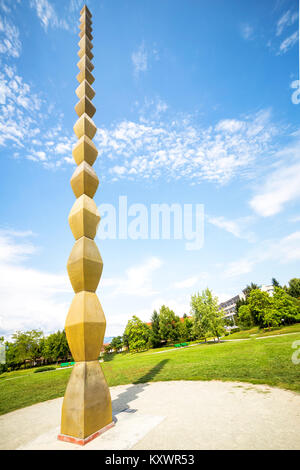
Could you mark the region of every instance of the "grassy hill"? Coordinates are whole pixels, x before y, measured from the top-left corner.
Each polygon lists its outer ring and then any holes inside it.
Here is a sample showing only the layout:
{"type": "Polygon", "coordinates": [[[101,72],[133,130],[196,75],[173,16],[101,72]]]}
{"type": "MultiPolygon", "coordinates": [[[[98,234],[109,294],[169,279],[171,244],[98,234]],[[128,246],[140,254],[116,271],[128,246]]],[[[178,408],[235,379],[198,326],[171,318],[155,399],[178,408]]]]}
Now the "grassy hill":
{"type": "MultiPolygon", "coordinates": [[[[126,353],[109,355],[108,360],[101,364],[110,386],[133,383],[142,383],[150,381],[189,380],[216,380],[237,381],[266,384],[300,392],[300,365],[293,364],[292,355],[295,350],[292,347],[293,342],[300,339],[300,332],[295,334],[258,339],[251,336],[249,340],[196,345],[174,350],[168,349],[159,351],[151,350],[137,354],[126,353]]],[[[2,414],[43,401],[63,396],[72,369],[49,371],[37,374],[33,370],[17,371],[0,375],[0,414],[2,414]]]]}

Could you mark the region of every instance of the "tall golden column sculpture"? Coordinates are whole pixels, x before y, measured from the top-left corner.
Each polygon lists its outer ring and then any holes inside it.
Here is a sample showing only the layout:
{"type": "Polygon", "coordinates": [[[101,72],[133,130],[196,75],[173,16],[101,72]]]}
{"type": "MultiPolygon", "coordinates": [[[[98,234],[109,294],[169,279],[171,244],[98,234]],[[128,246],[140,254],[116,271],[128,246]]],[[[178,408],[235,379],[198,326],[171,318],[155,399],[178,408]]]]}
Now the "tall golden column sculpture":
{"type": "Polygon", "coordinates": [[[61,440],[84,445],[113,425],[111,399],[108,386],[98,360],[104,337],[106,326],[106,321],[101,305],[95,292],[99,283],[103,267],[102,259],[94,239],[100,219],[96,204],[93,199],[99,183],[96,173],[92,167],[97,157],[98,152],[92,140],[97,130],[92,118],[96,110],[92,103],[95,93],[91,85],[94,81],[92,58],[92,15],[85,5],[80,13],[79,56],[77,81],[79,85],[76,91],[79,101],[75,107],[78,118],[74,128],[78,141],[73,149],[73,155],[77,167],[71,179],[71,187],[77,199],[74,204],[69,215],[69,224],[75,239],[75,243],[68,260],[67,269],[75,295],[68,313],[65,326],[66,335],[75,364],[67,386],[62,407],[61,432],[58,437],[61,440]]]}

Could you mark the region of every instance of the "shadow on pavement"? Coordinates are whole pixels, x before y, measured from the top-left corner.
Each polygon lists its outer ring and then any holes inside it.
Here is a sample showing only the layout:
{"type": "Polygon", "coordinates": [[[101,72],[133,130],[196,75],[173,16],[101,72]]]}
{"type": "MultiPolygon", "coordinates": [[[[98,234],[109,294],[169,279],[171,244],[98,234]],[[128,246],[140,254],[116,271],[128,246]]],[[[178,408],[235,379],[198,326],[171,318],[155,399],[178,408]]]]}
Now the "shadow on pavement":
{"type": "Polygon", "coordinates": [[[129,403],[135,400],[142,391],[150,384],[146,383],[150,381],[156,376],[169,360],[170,359],[166,359],[161,361],[157,364],[145,374],[139,378],[123,392],[118,395],[118,398],[112,401],[112,407],[114,415],[125,411],[129,413],[135,412],[136,410],[130,408],[129,403]]]}

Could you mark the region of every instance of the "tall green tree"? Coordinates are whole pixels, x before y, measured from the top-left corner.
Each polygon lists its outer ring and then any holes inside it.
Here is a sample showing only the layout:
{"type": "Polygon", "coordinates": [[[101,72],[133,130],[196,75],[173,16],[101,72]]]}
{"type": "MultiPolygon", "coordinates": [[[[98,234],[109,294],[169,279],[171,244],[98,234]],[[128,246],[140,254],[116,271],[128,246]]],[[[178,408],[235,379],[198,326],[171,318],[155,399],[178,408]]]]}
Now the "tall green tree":
{"type": "Polygon", "coordinates": [[[282,323],[289,324],[293,323],[300,320],[300,302],[294,297],[290,295],[283,289],[279,287],[275,287],[273,297],[274,307],[277,313],[277,315],[280,319],[282,323]]]}
{"type": "Polygon", "coordinates": [[[64,329],[63,331],[58,331],[55,333],[51,334],[47,337],[45,339],[42,352],[45,359],[49,362],[55,362],[59,360],[67,360],[71,355],[66,336],[64,329]]]}
{"type": "Polygon", "coordinates": [[[155,309],[154,311],[151,318],[151,329],[150,338],[151,346],[154,348],[156,348],[160,346],[161,344],[161,340],[159,322],[159,315],[155,309]]]}
{"type": "MultiPolygon", "coordinates": [[[[238,315],[239,309],[242,305],[247,305],[247,299],[241,298],[239,298],[236,303],[235,308],[235,315],[238,315]]],[[[238,318],[237,319],[238,321],[238,318]]]]}
{"type": "Polygon", "coordinates": [[[249,304],[242,304],[244,305],[240,305],[238,312],[238,325],[239,325],[244,328],[250,328],[254,325],[254,321],[252,317],[249,304]]]}
{"type": "Polygon", "coordinates": [[[260,287],[256,284],[252,282],[251,281],[250,285],[247,285],[243,290],[244,295],[245,293],[246,300],[247,300],[252,290],[258,290],[259,288],[260,287]]]}
{"type": "Polygon", "coordinates": [[[262,291],[259,289],[253,289],[250,293],[248,298],[248,302],[252,319],[254,325],[257,325],[261,327],[267,326],[269,327],[278,325],[278,320],[274,306],[274,302],[272,297],[266,292],[262,291]]]}
{"type": "Polygon", "coordinates": [[[277,287],[281,287],[279,283],[276,279],[277,278],[272,278],[272,284],[274,288],[277,287]]]}
{"type": "Polygon", "coordinates": [[[300,299],[300,278],[294,278],[289,281],[288,294],[292,296],[293,297],[300,299]]]}
{"type": "Polygon", "coordinates": [[[113,350],[117,352],[121,350],[123,346],[122,336],[118,336],[113,338],[110,344],[110,346],[113,350]]]}
{"type": "Polygon", "coordinates": [[[131,320],[129,320],[125,329],[125,334],[128,338],[129,350],[133,352],[138,352],[149,348],[150,328],[136,316],[133,316],[131,320]]]}
{"type": "Polygon", "coordinates": [[[32,330],[24,332],[18,331],[12,335],[12,339],[14,344],[14,360],[18,363],[23,363],[26,361],[34,361],[41,356],[40,343],[41,339],[43,335],[42,331],[36,330],[32,330]]]}
{"type": "Polygon", "coordinates": [[[221,335],[225,333],[224,324],[224,317],[223,312],[219,310],[217,297],[214,297],[211,291],[207,287],[201,294],[197,293],[191,297],[191,313],[193,317],[194,325],[194,334],[199,338],[205,338],[205,342],[208,336],[212,336],[217,337],[218,341],[221,335]]]}
{"type": "Polygon", "coordinates": [[[126,335],[125,330],[122,337],[123,346],[128,349],[129,349],[129,340],[127,334],[126,335]]]}
{"type": "Polygon", "coordinates": [[[184,321],[180,324],[180,340],[183,341],[190,341],[192,338],[192,333],[193,323],[192,319],[188,318],[187,315],[184,317],[184,321]]]}
{"type": "Polygon", "coordinates": [[[160,308],[159,319],[159,331],[160,337],[164,340],[174,342],[172,341],[177,341],[180,337],[180,318],[169,308],[164,305],[160,308]]]}

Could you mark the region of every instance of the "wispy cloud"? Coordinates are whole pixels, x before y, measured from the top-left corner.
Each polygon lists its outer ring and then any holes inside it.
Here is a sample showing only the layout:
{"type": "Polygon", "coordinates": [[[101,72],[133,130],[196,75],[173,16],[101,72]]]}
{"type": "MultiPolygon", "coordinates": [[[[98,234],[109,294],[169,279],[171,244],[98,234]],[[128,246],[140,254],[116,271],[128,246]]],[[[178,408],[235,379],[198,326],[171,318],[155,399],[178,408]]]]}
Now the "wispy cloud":
{"type": "Polygon", "coordinates": [[[102,280],[102,287],[108,288],[112,289],[108,295],[110,297],[119,295],[150,296],[154,295],[156,293],[153,289],[152,284],[152,274],[162,266],[162,259],[155,257],[151,257],[142,264],[135,266],[133,266],[126,270],[125,275],[121,278],[107,278],[102,280]]]}
{"type": "Polygon", "coordinates": [[[78,13],[84,4],[86,4],[89,2],[86,0],[70,0],[70,3],[69,8],[71,12],[75,12],[78,13]]]}
{"type": "Polygon", "coordinates": [[[273,261],[283,264],[293,262],[298,262],[300,259],[300,232],[298,231],[290,234],[278,240],[266,240],[255,249],[240,259],[230,263],[224,273],[224,276],[229,278],[236,277],[252,272],[255,266],[263,262],[268,261],[268,262],[273,261]]]}
{"type": "Polygon", "coordinates": [[[279,36],[281,35],[285,28],[292,25],[298,18],[298,13],[296,12],[291,12],[291,10],[288,10],[281,16],[277,23],[276,28],[276,35],[279,36]]]}
{"type": "Polygon", "coordinates": [[[191,116],[184,117],[168,115],[164,121],[160,119],[145,119],[141,122],[123,121],[114,125],[109,129],[99,129],[96,138],[99,145],[99,153],[108,157],[98,162],[102,165],[109,163],[109,171],[115,179],[124,178],[156,178],[178,179],[185,178],[195,182],[202,180],[213,181],[222,184],[232,179],[237,173],[241,176],[247,175],[251,166],[258,156],[262,157],[264,153],[269,151],[273,136],[277,132],[276,127],[271,121],[271,114],[269,110],[263,110],[255,114],[239,120],[222,120],[214,126],[204,127],[196,124],[191,116]]]}
{"type": "Polygon", "coordinates": [[[208,273],[207,273],[204,272],[199,275],[190,277],[176,282],[174,284],[175,289],[189,289],[195,286],[195,285],[205,281],[208,277],[208,273]]]}
{"type": "Polygon", "coordinates": [[[260,184],[255,194],[250,201],[251,208],[259,215],[263,217],[267,217],[272,216],[282,211],[285,206],[290,202],[300,198],[299,174],[300,170],[300,139],[296,137],[296,141],[276,152],[274,156],[274,161],[277,162],[274,170],[270,172],[260,184]]]}
{"type": "Polygon", "coordinates": [[[29,160],[42,163],[45,168],[56,168],[65,162],[68,163],[72,152],[72,148],[76,140],[74,135],[69,136],[64,132],[60,123],[61,117],[57,115],[58,123],[53,127],[48,127],[48,123],[49,113],[43,107],[49,108],[47,102],[36,93],[30,87],[17,72],[16,67],[5,65],[0,73],[0,147],[6,148],[8,144],[11,146],[9,155],[18,158],[25,158],[29,160]]]}
{"type": "Polygon", "coordinates": [[[19,35],[19,31],[18,28],[5,18],[0,18],[0,54],[4,54],[11,57],[16,58],[20,57],[22,47],[19,35]]]}
{"type": "Polygon", "coordinates": [[[246,40],[252,40],[254,37],[254,29],[251,25],[247,24],[241,24],[240,26],[240,30],[242,37],[246,40]]]}
{"type": "Polygon", "coordinates": [[[148,67],[148,55],[146,50],[144,40],[140,45],[137,50],[132,53],[131,58],[133,65],[134,71],[134,75],[138,77],[141,72],[143,72],[147,71],[148,67]]]}
{"type": "Polygon", "coordinates": [[[249,240],[247,241],[251,242],[255,242],[255,237],[254,233],[249,230],[249,226],[252,221],[252,217],[243,217],[235,220],[231,220],[227,219],[223,216],[215,217],[208,216],[208,222],[213,225],[230,233],[237,238],[249,240]]]}
{"type": "Polygon", "coordinates": [[[298,31],[296,31],[289,36],[283,41],[280,43],[278,54],[284,54],[296,44],[298,40],[298,31]]]}
{"type": "Polygon", "coordinates": [[[35,10],[38,17],[44,30],[47,31],[48,27],[53,28],[59,28],[69,30],[70,28],[68,24],[65,19],[60,19],[57,14],[52,4],[47,0],[30,0],[30,6],[35,10]]]}

